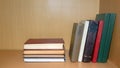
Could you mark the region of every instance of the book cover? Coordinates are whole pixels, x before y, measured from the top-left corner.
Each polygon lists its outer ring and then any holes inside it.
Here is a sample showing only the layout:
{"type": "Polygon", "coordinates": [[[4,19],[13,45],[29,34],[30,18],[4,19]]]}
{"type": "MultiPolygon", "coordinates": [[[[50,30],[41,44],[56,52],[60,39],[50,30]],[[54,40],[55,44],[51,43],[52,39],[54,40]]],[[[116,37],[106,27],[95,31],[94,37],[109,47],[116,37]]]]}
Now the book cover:
{"type": "Polygon", "coordinates": [[[107,62],[108,57],[109,55],[110,47],[112,38],[112,34],[113,32],[114,26],[116,15],[115,13],[110,13],[109,26],[106,39],[104,50],[103,56],[104,58],[103,57],[103,62],[107,62]]]}
{"type": "Polygon", "coordinates": [[[78,24],[74,24],[73,27],[72,35],[71,40],[70,49],[69,53],[70,59],[72,62],[77,62],[78,60],[79,51],[81,40],[82,35],[84,26],[85,25],[80,23],[78,24]]]}
{"type": "Polygon", "coordinates": [[[59,50],[55,49],[57,50],[24,50],[24,54],[65,54],[64,49],[59,50]]]}
{"type": "Polygon", "coordinates": [[[87,33],[88,31],[89,21],[82,21],[81,24],[83,24],[84,28],[83,26],[83,33],[81,33],[81,39],[80,43],[81,41],[80,46],[79,53],[78,56],[79,54],[78,58],[78,62],[82,62],[84,50],[86,41],[87,33]]]}
{"type": "Polygon", "coordinates": [[[109,54],[110,44],[111,42],[113,29],[115,20],[115,14],[113,13],[106,13],[102,14],[98,14],[96,18],[98,20],[103,20],[104,22],[103,30],[101,39],[99,52],[97,61],[100,62],[107,62],[107,59],[109,54]]]}
{"type": "Polygon", "coordinates": [[[65,58],[24,58],[24,62],[65,62],[65,58]]]}
{"type": "Polygon", "coordinates": [[[92,58],[93,49],[96,37],[96,35],[98,27],[98,22],[92,20],[88,21],[91,22],[89,24],[87,36],[85,46],[83,57],[83,60],[81,61],[86,62],[90,62],[92,58]]]}
{"type": "Polygon", "coordinates": [[[98,24],[98,29],[96,38],[94,48],[92,60],[92,62],[97,62],[98,53],[100,45],[101,38],[102,34],[103,26],[104,24],[102,20],[101,20],[98,22],[99,26],[98,24]]]}
{"type": "Polygon", "coordinates": [[[63,49],[64,47],[63,48],[64,42],[65,41],[61,38],[47,38],[49,39],[45,38],[43,39],[30,39],[26,41],[24,45],[24,49],[63,49]]]}
{"type": "Polygon", "coordinates": [[[39,39],[29,39],[23,44],[46,44],[49,43],[47,44],[54,43],[64,43],[64,40],[61,38],[43,38],[39,39]]]}
{"type": "Polygon", "coordinates": [[[50,58],[55,57],[53,58],[57,57],[55,58],[59,57],[57,58],[62,57],[60,58],[65,57],[63,54],[60,54],[56,55],[58,54],[50,55],[37,55],[27,54],[29,55],[24,54],[24,57],[30,57],[28,58],[32,57],[31,58],[39,57],[40,58],[41,57],[48,58],[52,57],[50,58]]]}
{"type": "Polygon", "coordinates": [[[104,24],[102,32],[102,37],[101,38],[99,51],[98,55],[97,62],[103,62],[103,56],[105,44],[107,35],[108,28],[110,15],[109,13],[105,13],[103,14],[97,14],[96,17],[96,21],[103,20],[104,24]]]}

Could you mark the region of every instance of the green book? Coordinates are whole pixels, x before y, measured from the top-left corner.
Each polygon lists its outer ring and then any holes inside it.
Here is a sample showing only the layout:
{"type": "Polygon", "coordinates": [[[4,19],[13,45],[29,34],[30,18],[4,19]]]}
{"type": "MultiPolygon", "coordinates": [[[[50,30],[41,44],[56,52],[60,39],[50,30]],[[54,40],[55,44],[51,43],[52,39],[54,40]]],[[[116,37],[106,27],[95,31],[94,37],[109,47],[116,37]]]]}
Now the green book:
{"type": "Polygon", "coordinates": [[[103,58],[104,56],[103,60],[104,62],[108,62],[107,61],[109,54],[111,42],[113,29],[114,29],[114,25],[116,16],[116,14],[112,13],[111,12],[109,22],[109,26],[106,38],[106,40],[105,44],[103,58]]]}
{"type": "Polygon", "coordinates": [[[103,32],[102,30],[102,35],[100,43],[100,49],[99,50],[97,62],[102,62],[103,60],[103,56],[104,50],[106,39],[108,28],[109,22],[110,14],[98,14],[97,13],[96,18],[97,21],[102,20],[104,21],[103,32]]]}
{"type": "Polygon", "coordinates": [[[99,50],[97,62],[107,62],[108,57],[109,53],[110,45],[112,37],[112,33],[114,25],[115,18],[115,14],[111,13],[106,13],[102,14],[98,14],[96,17],[96,19],[97,21],[102,20],[104,21],[104,25],[102,33],[102,35],[100,43],[100,49],[99,50]]]}

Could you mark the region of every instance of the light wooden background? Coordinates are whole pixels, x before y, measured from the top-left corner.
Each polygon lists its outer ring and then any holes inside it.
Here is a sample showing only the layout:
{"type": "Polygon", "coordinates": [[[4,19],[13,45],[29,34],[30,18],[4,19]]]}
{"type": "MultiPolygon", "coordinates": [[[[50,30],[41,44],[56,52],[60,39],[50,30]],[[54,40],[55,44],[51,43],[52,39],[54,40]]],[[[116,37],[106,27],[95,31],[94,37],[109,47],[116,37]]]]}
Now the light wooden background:
{"type": "Polygon", "coordinates": [[[96,14],[99,13],[99,0],[0,0],[0,49],[12,49],[19,50],[23,49],[23,45],[26,40],[30,38],[63,38],[65,42],[65,48],[69,50],[72,28],[74,22],[79,22],[82,20],[90,19],[94,19],[96,14]]]}

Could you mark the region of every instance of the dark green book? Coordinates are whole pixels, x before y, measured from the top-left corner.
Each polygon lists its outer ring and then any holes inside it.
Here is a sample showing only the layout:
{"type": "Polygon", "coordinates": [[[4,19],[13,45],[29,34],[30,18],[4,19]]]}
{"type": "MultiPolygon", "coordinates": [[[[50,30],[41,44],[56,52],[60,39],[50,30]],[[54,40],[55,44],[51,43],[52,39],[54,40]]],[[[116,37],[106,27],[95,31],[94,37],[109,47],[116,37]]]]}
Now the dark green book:
{"type": "Polygon", "coordinates": [[[103,32],[102,30],[102,35],[100,43],[100,49],[99,50],[97,62],[107,62],[107,58],[109,53],[110,45],[111,40],[112,36],[113,26],[115,25],[111,25],[114,23],[114,18],[115,20],[114,16],[113,18],[111,14],[113,13],[105,13],[103,14],[97,14],[96,19],[97,21],[102,20],[104,21],[103,32]]]}
{"type": "Polygon", "coordinates": [[[107,61],[109,54],[111,42],[113,30],[114,29],[114,25],[116,16],[116,14],[112,13],[110,13],[109,26],[108,30],[105,44],[103,58],[104,56],[103,61],[103,62],[107,62],[107,61]]]}

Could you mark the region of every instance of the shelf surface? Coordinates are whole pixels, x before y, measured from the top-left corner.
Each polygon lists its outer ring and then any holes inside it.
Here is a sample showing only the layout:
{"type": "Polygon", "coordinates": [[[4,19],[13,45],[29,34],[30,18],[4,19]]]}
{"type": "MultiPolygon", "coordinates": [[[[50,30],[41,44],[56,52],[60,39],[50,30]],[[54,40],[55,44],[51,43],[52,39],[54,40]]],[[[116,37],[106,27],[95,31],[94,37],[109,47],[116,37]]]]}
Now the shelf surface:
{"type": "Polygon", "coordinates": [[[89,63],[82,63],[74,62],[76,63],[70,62],[68,55],[68,53],[66,53],[66,62],[62,62],[58,63],[60,62],[55,63],[51,62],[47,63],[25,63],[23,60],[23,51],[17,50],[0,50],[0,68],[117,68],[113,63],[109,61],[110,62],[104,63],[91,63],[93,62],[89,63]]]}

